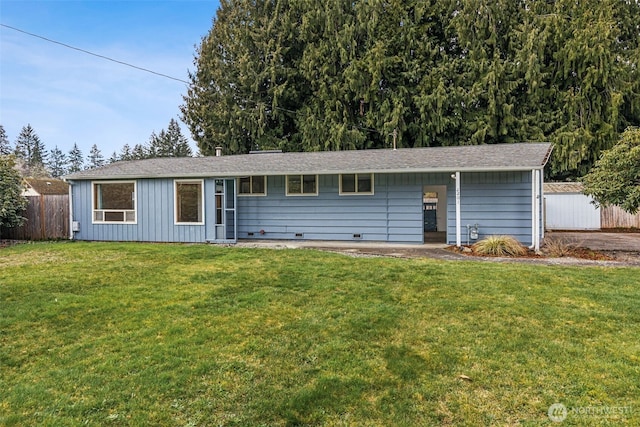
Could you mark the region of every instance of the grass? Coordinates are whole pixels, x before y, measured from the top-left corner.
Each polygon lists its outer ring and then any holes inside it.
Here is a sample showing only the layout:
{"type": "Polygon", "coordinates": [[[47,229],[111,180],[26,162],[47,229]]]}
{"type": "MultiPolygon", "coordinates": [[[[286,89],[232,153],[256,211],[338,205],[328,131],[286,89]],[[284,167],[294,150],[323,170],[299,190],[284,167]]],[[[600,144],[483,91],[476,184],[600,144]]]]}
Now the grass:
{"type": "Polygon", "coordinates": [[[0,250],[0,425],[164,425],[201,426],[394,425],[551,425],[546,410],[557,401],[570,409],[564,425],[640,425],[640,293],[638,268],[566,267],[477,262],[359,258],[308,250],[247,249],[200,245],[89,243],[35,243],[0,250]],[[608,415],[580,412],[579,408],[627,408],[608,415]]]}

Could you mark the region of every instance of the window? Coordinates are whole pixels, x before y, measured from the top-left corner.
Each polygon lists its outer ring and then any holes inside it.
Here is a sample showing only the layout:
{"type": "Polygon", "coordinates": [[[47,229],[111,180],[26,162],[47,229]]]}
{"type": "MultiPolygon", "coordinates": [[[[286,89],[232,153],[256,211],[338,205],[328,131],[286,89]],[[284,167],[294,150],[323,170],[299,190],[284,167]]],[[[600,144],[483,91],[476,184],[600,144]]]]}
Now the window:
{"type": "Polygon", "coordinates": [[[136,223],[136,181],[113,181],[111,182],[93,182],[92,188],[93,208],[93,223],[136,223]]]}
{"type": "Polygon", "coordinates": [[[373,174],[342,174],[340,177],[340,195],[366,194],[370,195],[374,194],[374,181],[373,174]]]}
{"type": "Polygon", "coordinates": [[[248,177],[243,177],[239,179],[239,195],[258,195],[262,196],[266,195],[266,176],[250,176],[248,177]]]}
{"type": "Polygon", "coordinates": [[[286,193],[288,196],[303,195],[318,195],[317,179],[317,175],[288,175],[286,178],[286,193]]]}
{"type": "Polygon", "coordinates": [[[203,180],[186,180],[184,181],[174,181],[175,193],[175,224],[203,224],[203,180]]]}

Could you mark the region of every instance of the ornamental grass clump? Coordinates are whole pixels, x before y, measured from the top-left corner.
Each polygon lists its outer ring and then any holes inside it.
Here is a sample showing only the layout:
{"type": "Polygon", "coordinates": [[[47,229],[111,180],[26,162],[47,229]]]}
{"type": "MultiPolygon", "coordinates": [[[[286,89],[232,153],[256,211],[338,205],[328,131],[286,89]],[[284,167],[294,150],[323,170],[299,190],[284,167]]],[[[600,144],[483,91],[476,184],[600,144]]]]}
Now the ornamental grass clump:
{"type": "Polygon", "coordinates": [[[522,256],[527,253],[527,249],[520,244],[515,238],[508,236],[490,236],[472,245],[472,249],[476,254],[490,256],[522,256]]]}

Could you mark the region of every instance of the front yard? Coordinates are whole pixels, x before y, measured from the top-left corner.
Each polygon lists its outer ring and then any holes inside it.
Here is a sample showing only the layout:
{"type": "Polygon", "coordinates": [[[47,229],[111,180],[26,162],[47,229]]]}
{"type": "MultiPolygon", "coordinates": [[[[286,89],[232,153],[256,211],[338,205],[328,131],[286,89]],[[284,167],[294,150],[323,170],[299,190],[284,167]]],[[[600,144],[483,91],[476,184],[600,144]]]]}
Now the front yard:
{"type": "Polygon", "coordinates": [[[640,268],[568,267],[499,263],[437,261],[424,259],[357,258],[317,251],[229,248],[205,245],[86,243],[20,244],[0,251],[0,425],[270,425],[552,425],[547,412],[553,403],[562,403],[568,411],[562,425],[640,425],[640,268]]]}

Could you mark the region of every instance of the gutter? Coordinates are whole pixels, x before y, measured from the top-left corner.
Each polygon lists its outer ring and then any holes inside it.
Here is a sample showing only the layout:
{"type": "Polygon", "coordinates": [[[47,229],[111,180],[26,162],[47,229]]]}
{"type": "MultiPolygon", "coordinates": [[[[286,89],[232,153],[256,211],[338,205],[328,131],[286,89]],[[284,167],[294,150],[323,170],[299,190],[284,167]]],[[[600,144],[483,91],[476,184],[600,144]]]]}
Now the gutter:
{"type": "Polygon", "coordinates": [[[211,177],[228,178],[232,178],[246,176],[273,176],[296,175],[302,174],[309,175],[363,174],[369,173],[376,174],[411,173],[444,173],[449,174],[456,171],[468,173],[479,172],[519,172],[535,170],[542,170],[545,165],[538,165],[534,166],[529,166],[515,167],[509,166],[482,168],[475,167],[465,168],[447,167],[422,169],[424,168],[390,169],[360,169],[338,170],[304,170],[262,171],[258,170],[250,171],[244,171],[222,172],[213,170],[204,172],[190,173],[169,173],[147,174],[126,174],[104,175],[72,175],[73,180],[108,180],[174,178],[178,177],[183,178],[207,178],[211,177]]]}

